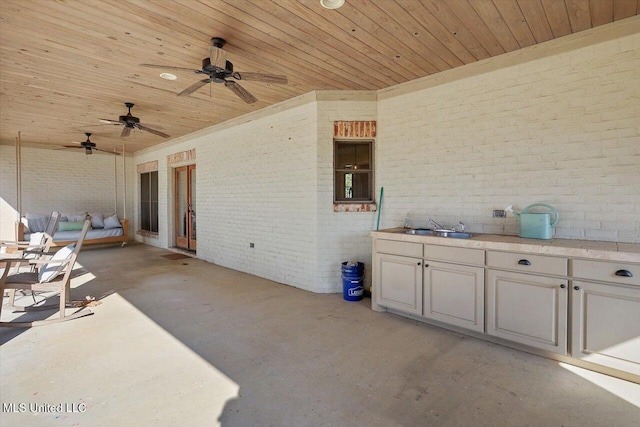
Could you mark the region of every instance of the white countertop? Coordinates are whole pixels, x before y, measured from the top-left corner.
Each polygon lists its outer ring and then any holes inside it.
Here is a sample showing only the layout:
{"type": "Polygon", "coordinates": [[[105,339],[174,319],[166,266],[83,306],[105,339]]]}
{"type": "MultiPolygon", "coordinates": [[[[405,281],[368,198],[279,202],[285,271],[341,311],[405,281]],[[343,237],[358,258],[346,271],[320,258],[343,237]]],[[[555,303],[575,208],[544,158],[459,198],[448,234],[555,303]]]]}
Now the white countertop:
{"type": "Polygon", "coordinates": [[[400,232],[402,228],[394,228],[370,232],[373,238],[448,246],[538,254],[623,262],[640,263],[640,244],[568,239],[553,239],[549,240],[527,239],[516,236],[491,234],[471,233],[473,237],[466,239],[405,234],[400,232]]]}

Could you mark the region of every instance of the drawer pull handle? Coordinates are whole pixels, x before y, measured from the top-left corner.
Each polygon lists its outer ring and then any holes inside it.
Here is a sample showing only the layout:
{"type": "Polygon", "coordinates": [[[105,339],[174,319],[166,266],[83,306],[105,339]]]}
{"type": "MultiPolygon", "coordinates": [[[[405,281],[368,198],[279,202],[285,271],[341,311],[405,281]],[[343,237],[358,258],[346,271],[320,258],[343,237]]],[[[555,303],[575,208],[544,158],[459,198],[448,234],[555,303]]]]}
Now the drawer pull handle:
{"type": "Polygon", "coordinates": [[[418,262],[417,265],[420,266],[421,264],[421,262],[418,262]]]}
{"type": "Polygon", "coordinates": [[[531,264],[529,260],[525,259],[522,259],[518,261],[518,263],[519,265],[530,266],[531,264]]]}
{"type": "Polygon", "coordinates": [[[616,277],[617,276],[626,277],[633,277],[632,273],[630,271],[626,270],[619,270],[615,272],[616,277]]]}
{"type": "Polygon", "coordinates": [[[566,286],[564,284],[560,284],[560,288],[563,289],[565,289],[566,286]]]}
{"type": "Polygon", "coordinates": [[[574,286],[574,290],[578,291],[579,289],[580,291],[580,287],[578,286],[574,286]]]}
{"type": "Polygon", "coordinates": [[[427,268],[429,267],[429,264],[424,264],[424,267],[427,268]]]}

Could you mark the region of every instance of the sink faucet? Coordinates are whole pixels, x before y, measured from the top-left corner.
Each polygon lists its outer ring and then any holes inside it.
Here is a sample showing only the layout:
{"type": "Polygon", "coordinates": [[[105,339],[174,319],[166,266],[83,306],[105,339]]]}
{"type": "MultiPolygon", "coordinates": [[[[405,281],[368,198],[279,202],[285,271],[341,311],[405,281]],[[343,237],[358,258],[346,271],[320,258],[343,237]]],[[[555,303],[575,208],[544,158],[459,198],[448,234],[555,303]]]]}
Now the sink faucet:
{"type": "Polygon", "coordinates": [[[434,225],[435,225],[436,229],[441,230],[455,231],[464,232],[466,227],[466,225],[461,221],[459,221],[458,225],[449,228],[442,225],[430,218],[428,218],[428,222],[429,222],[434,225]],[[458,229],[460,230],[455,230],[458,229]]]}
{"type": "Polygon", "coordinates": [[[435,221],[431,218],[428,218],[428,222],[429,222],[436,226],[437,229],[445,229],[447,228],[443,226],[435,221]]]}

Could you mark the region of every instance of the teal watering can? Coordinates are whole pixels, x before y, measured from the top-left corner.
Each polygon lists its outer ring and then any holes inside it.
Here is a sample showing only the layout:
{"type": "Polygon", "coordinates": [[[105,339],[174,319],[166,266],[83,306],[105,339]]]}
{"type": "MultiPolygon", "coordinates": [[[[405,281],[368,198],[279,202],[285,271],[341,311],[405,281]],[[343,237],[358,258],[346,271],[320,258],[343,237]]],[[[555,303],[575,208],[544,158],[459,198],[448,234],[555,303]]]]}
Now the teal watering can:
{"type": "Polygon", "coordinates": [[[534,203],[524,208],[522,212],[520,213],[513,211],[512,206],[509,206],[504,210],[512,213],[520,223],[520,237],[524,238],[543,239],[553,239],[553,230],[556,226],[559,219],[559,215],[557,211],[553,206],[543,203],[534,203]],[[551,218],[551,213],[530,213],[528,212],[531,208],[539,206],[549,208],[556,218],[552,221],[551,218]]]}

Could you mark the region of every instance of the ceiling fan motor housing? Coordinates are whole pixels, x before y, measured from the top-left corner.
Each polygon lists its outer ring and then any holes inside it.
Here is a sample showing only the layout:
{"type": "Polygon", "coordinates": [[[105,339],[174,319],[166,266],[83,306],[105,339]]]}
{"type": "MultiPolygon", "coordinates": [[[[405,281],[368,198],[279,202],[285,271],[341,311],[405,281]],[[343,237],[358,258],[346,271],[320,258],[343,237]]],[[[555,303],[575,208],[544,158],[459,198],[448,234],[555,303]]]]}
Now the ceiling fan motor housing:
{"type": "Polygon", "coordinates": [[[211,61],[209,57],[207,57],[202,60],[202,69],[206,74],[210,75],[214,82],[219,83],[224,82],[224,79],[231,76],[233,72],[233,65],[230,61],[226,61],[225,69],[224,70],[211,64],[211,61]]]}
{"type": "Polygon", "coordinates": [[[139,123],[140,122],[139,118],[133,116],[129,114],[125,115],[123,115],[119,116],[119,121],[129,127],[134,127],[134,125],[139,123]]]}

